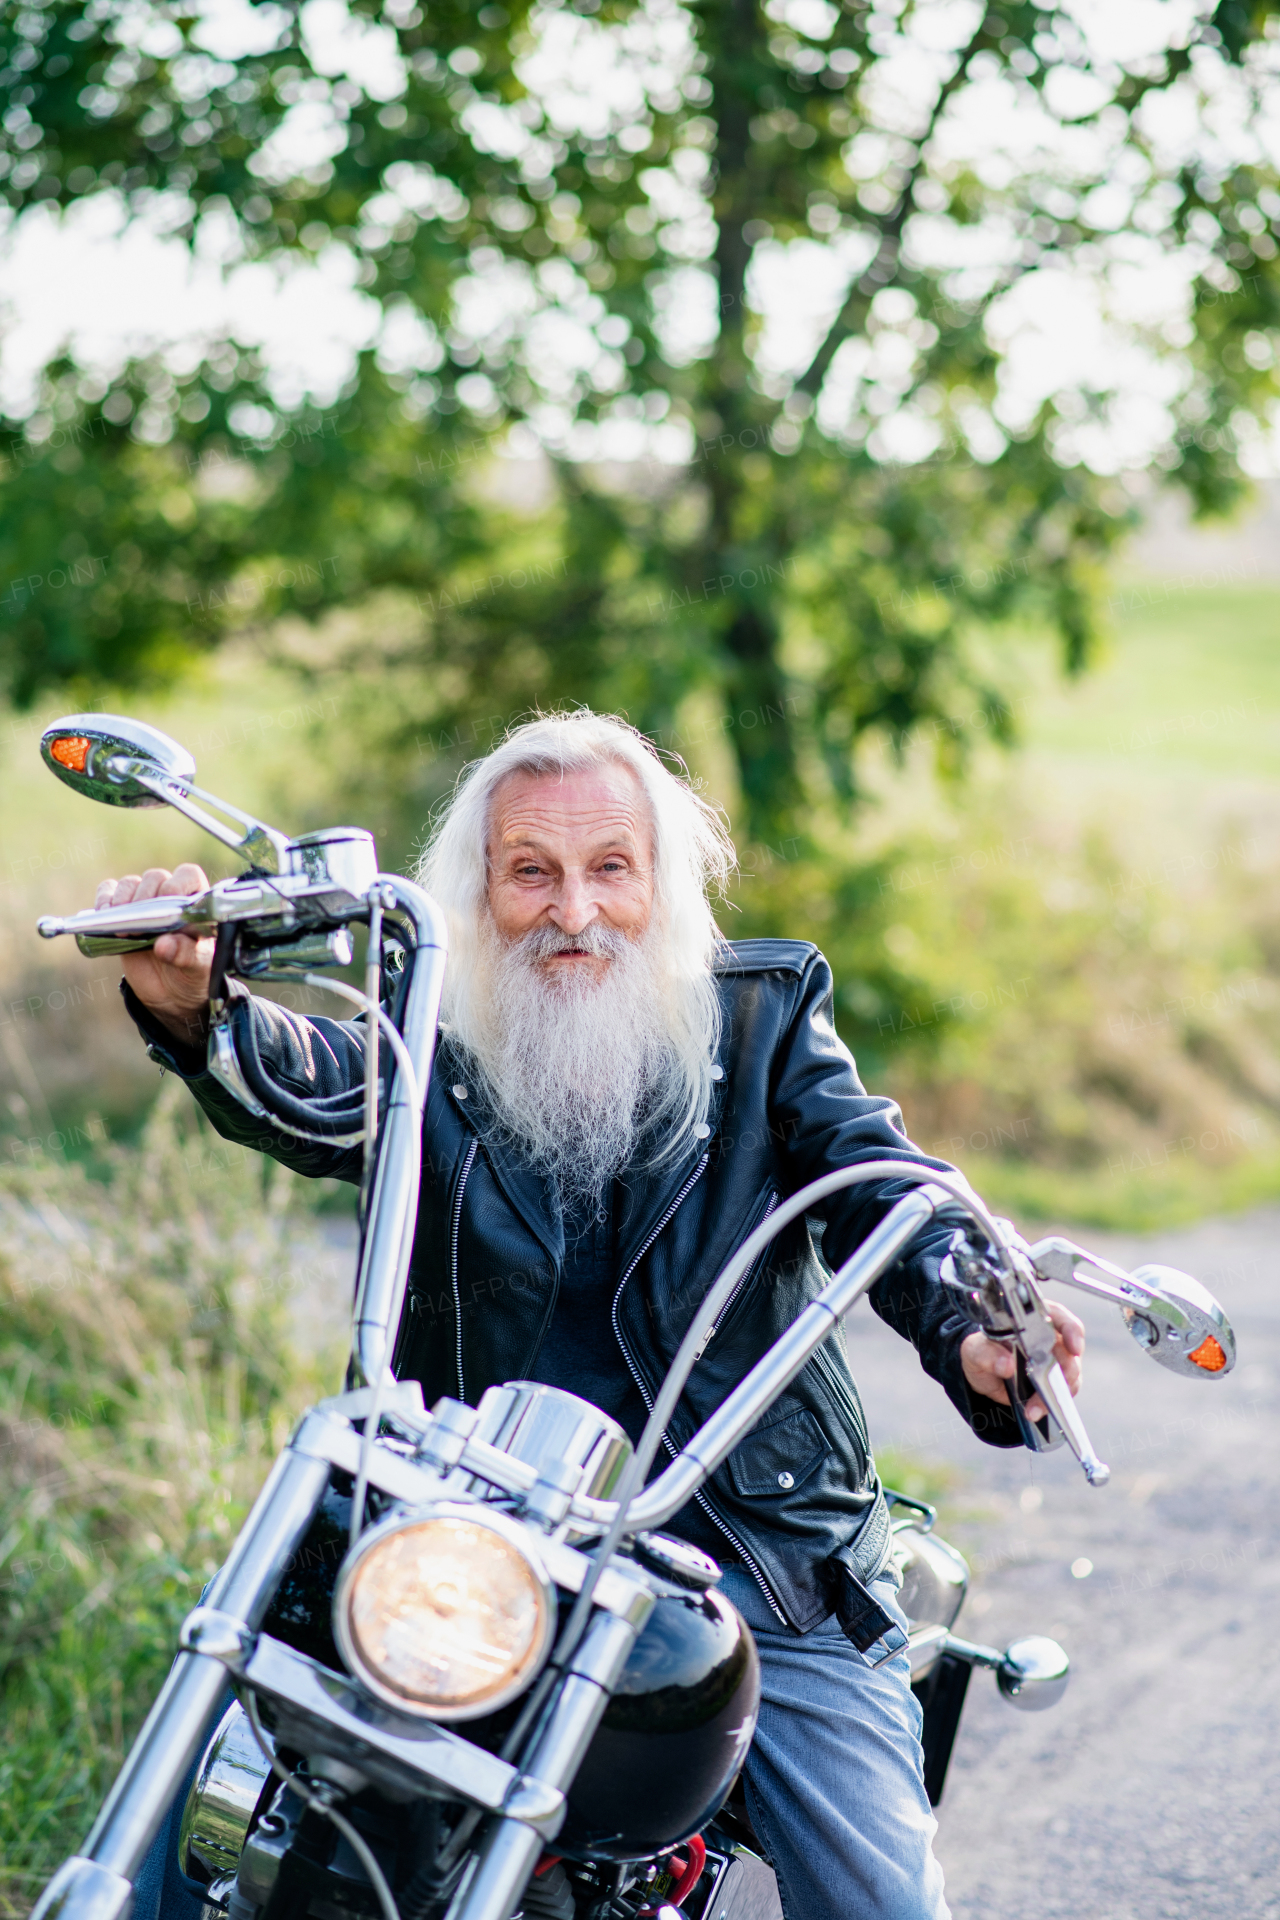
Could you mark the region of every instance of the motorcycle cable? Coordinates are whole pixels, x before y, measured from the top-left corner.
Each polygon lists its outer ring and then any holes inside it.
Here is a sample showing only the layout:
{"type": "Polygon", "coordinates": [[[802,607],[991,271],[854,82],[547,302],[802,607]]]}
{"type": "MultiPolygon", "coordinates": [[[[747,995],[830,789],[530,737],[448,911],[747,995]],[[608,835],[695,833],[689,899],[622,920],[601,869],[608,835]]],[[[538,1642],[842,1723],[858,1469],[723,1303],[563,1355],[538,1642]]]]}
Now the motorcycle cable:
{"type": "MultiPolygon", "coordinates": [[[[362,1237],[367,1227],[368,1207],[372,1187],[378,1127],[378,1090],[379,1022],[369,1022],[367,1029],[365,1067],[365,1137],[358,1211],[362,1237]]],[[[371,891],[365,966],[365,995],[368,1005],[382,1006],[382,906],[378,888],[371,891]]]]}
{"type": "MultiPolygon", "coordinates": [[[[410,1161],[415,1192],[420,1177],[422,1116],[422,1099],[412,1059],[392,1020],[372,998],[347,984],[309,973],[303,976],[304,984],[331,992],[362,1008],[368,1016],[375,1016],[370,1025],[373,1032],[380,1026],[386,1034],[408,1097],[404,1102],[392,1088],[388,1101],[387,1118],[395,1105],[406,1105],[414,1123],[410,1129],[410,1161]]],[[[391,1380],[390,1367],[381,1367],[371,1383],[371,1403],[365,1417],[350,1519],[349,1546],[355,1546],[363,1527],[373,1443],[380,1423],[382,1394],[391,1380]]],[[[397,1256],[397,1269],[406,1265],[411,1253],[416,1219],[411,1223],[407,1218],[397,1256]]],[[[376,1108],[376,1078],[366,1076],[365,1097],[376,1108]]],[[[366,1160],[372,1157],[372,1134],[366,1134],[366,1160]]]]}
{"type": "Polygon", "coordinates": [[[251,1688],[246,1688],[242,1700],[254,1735],[273,1772],[311,1809],[332,1823],[349,1844],[367,1873],[385,1920],[402,1920],[394,1896],[381,1867],[365,1839],[348,1819],[281,1762],[269,1745],[259,1717],[256,1699],[251,1688]]]}

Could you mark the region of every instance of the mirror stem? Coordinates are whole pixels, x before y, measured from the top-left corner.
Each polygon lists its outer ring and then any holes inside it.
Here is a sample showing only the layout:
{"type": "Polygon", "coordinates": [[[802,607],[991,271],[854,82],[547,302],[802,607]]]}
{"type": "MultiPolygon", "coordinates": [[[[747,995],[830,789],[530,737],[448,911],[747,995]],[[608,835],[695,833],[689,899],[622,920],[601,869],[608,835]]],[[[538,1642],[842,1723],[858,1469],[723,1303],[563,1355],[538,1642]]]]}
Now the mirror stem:
{"type": "Polygon", "coordinates": [[[239,809],[189,782],[152,771],[147,762],[118,756],[109,763],[110,769],[146,788],[242,857],[248,864],[276,874],[286,872],[288,843],[285,836],[261,823],[239,809]],[[196,797],[218,808],[245,827],[242,835],[218,820],[196,802],[196,797]]]}

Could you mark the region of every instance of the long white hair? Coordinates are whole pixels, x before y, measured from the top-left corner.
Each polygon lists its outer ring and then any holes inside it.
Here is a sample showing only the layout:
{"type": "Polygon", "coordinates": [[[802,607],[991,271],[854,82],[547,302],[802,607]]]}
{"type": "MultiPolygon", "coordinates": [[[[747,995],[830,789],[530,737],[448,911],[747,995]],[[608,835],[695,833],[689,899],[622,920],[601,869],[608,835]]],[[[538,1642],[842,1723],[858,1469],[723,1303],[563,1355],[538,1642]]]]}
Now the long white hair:
{"type": "Polygon", "coordinates": [[[497,748],[465,770],[419,861],[417,877],[447,916],[450,944],[441,1022],[457,1041],[480,1058],[489,1010],[482,1001],[486,951],[493,939],[488,894],[488,845],[493,797],[500,784],[515,773],[560,777],[616,764],[632,771],[647,802],[653,845],[653,912],[646,940],[653,950],[672,1060],[659,1115],[662,1138],[653,1158],[666,1160],[705,1122],[712,1091],[711,1069],[720,1037],[721,1011],[711,965],[723,942],[710,903],[722,891],[736,861],[723,817],[684,778],[669,770],[651,743],[627,721],[583,709],[540,716],[511,730],[497,748]]]}

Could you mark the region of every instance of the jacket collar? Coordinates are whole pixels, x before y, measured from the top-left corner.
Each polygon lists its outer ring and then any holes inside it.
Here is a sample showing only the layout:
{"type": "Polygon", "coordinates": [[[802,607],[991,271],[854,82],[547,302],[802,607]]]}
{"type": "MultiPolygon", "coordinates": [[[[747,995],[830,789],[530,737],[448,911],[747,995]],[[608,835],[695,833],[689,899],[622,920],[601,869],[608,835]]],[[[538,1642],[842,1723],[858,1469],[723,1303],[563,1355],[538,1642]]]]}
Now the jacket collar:
{"type": "MultiPolygon", "coordinates": [[[[478,1136],[502,1191],[558,1267],[563,1262],[565,1245],[562,1217],[553,1181],[530,1167],[507,1142],[494,1113],[469,1075],[465,1056],[442,1033],[432,1075],[467,1128],[478,1136]],[[462,1099],[453,1090],[455,1085],[467,1088],[462,1099]]],[[[617,1251],[619,1277],[626,1271],[715,1139],[724,1103],[726,1081],[714,1082],[707,1122],[710,1132],[707,1138],[687,1141],[680,1153],[656,1166],[644,1163],[624,1168],[619,1178],[620,1198],[617,1251]]]]}

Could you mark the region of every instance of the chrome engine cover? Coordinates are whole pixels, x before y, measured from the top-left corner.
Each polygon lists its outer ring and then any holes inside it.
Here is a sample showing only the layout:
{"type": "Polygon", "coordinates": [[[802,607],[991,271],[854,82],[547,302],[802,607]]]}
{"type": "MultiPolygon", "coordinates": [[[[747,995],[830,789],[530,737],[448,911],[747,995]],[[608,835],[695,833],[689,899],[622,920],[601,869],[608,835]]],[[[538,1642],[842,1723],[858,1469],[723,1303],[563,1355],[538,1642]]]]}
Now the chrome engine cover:
{"type": "Polygon", "coordinates": [[[181,1818],[178,1846],[179,1868],[190,1878],[209,1881],[211,1904],[221,1904],[218,1894],[226,1895],[220,1883],[229,1883],[235,1876],[251,1822],[271,1770],[241,1704],[234,1701],[215,1730],[200,1761],[181,1818]]]}

